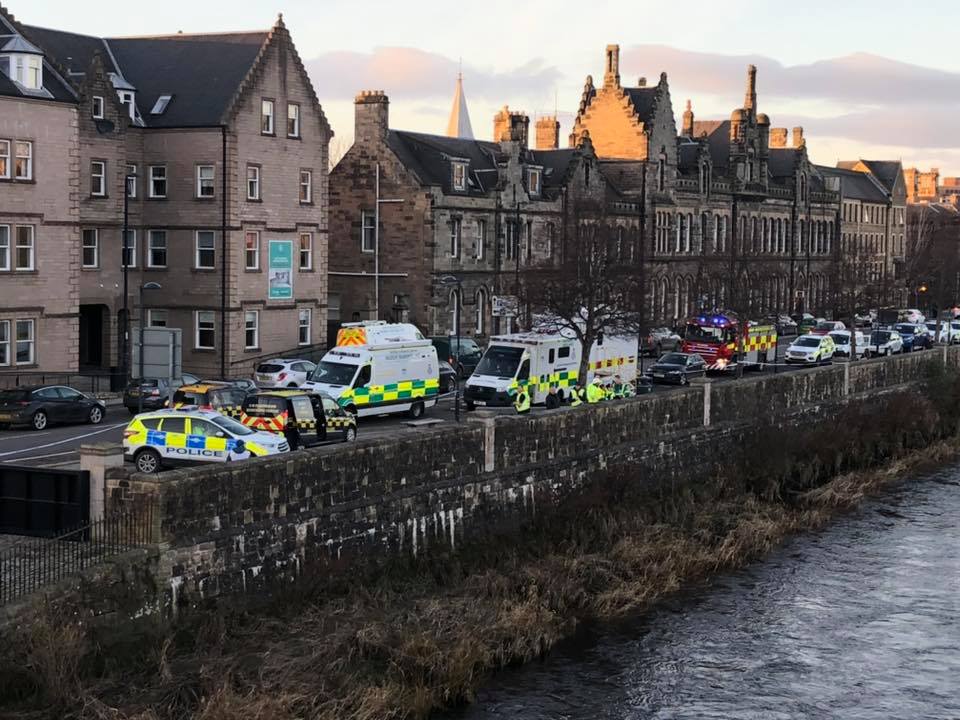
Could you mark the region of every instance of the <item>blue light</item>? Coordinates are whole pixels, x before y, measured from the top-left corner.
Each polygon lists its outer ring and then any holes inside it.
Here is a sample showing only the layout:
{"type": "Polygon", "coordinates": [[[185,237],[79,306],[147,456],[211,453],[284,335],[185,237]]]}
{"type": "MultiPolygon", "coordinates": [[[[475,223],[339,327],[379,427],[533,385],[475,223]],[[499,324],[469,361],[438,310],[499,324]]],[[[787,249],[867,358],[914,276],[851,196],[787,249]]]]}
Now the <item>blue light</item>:
{"type": "Polygon", "coordinates": [[[702,315],[700,318],[699,316],[699,322],[701,323],[705,323],[705,319],[702,315]]]}

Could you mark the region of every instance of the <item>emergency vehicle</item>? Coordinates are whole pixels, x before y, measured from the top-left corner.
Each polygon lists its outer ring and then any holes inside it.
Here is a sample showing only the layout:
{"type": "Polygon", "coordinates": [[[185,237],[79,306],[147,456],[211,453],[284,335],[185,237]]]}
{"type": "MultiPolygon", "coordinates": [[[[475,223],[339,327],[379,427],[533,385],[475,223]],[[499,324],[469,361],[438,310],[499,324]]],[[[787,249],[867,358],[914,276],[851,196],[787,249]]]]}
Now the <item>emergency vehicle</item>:
{"type": "Polygon", "coordinates": [[[741,362],[745,365],[758,365],[775,362],[778,339],[776,325],[747,321],[746,336],[741,339],[743,324],[734,312],[703,313],[687,320],[682,347],[683,352],[698,354],[706,361],[708,371],[723,371],[734,368],[741,362]]]}
{"type": "Polygon", "coordinates": [[[301,390],[276,390],[258,392],[247,397],[242,405],[241,422],[251,429],[279,434],[286,438],[291,450],[332,441],[353,442],[357,436],[357,425],[356,418],[341,408],[337,402],[328,396],[301,390]]]}
{"type": "Polygon", "coordinates": [[[191,406],[206,410],[214,410],[220,413],[236,419],[240,418],[242,403],[248,392],[230,383],[217,381],[202,381],[196,383],[179,387],[174,393],[171,407],[178,409],[191,406]]]}
{"type": "Polygon", "coordinates": [[[132,461],[140,472],[149,473],[157,472],[164,466],[197,463],[221,462],[284,453],[290,449],[286,438],[271,433],[253,430],[230,418],[213,411],[188,407],[181,409],[167,409],[135,415],[123,433],[124,458],[132,461]]]}
{"type": "MultiPolygon", "coordinates": [[[[522,387],[529,391],[532,403],[539,403],[545,400],[551,386],[556,386],[562,399],[569,396],[570,390],[577,382],[581,356],[581,344],[577,339],[558,334],[529,332],[492,337],[484,354],[465,386],[465,400],[468,410],[478,406],[506,406],[512,404],[514,392],[522,387]]],[[[617,375],[625,384],[636,379],[637,363],[637,337],[605,337],[598,339],[591,349],[585,385],[598,376],[611,380],[617,375]]]]}
{"type": "Polygon", "coordinates": [[[391,324],[380,320],[343,324],[338,332],[336,346],[326,353],[302,388],[331,396],[347,411],[360,417],[405,412],[412,418],[419,418],[426,409],[435,405],[439,391],[439,364],[436,349],[412,324],[391,324]]]}

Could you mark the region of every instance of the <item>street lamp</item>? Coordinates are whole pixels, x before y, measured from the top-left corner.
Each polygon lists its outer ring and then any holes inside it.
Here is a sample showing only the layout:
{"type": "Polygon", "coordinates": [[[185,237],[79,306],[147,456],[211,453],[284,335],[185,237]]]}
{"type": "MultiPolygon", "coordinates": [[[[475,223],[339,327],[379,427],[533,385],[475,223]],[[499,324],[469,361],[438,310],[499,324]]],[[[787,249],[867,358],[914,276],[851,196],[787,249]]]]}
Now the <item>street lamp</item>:
{"type": "Polygon", "coordinates": [[[439,284],[444,287],[457,286],[456,315],[455,314],[456,345],[456,352],[455,359],[456,363],[455,372],[455,402],[454,409],[456,422],[460,423],[460,388],[459,357],[461,349],[461,309],[463,298],[463,294],[462,281],[457,277],[453,275],[444,275],[439,280],[439,284]]]}
{"type": "Polygon", "coordinates": [[[151,281],[139,285],[139,303],[140,311],[139,334],[139,367],[138,378],[139,382],[138,405],[138,414],[143,412],[144,374],[145,361],[144,356],[144,325],[145,321],[144,300],[144,290],[158,290],[163,288],[159,283],[151,281]]]}

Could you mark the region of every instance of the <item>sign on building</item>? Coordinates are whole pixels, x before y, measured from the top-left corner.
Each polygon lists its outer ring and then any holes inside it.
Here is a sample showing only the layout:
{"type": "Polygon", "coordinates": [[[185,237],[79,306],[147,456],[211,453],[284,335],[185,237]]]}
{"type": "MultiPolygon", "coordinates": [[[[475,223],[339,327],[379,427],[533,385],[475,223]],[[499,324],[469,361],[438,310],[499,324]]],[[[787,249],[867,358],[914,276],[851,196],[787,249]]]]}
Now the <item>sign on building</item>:
{"type": "Polygon", "coordinates": [[[517,317],[519,314],[518,310],[519,306],[518,298],[515,296],[492,296],[492,315],[495,317],[517,317]]]}
{"type": "Polygon", "coordinates": [[[270,240],[268,244],[268,300],[288,300],[293,298],[293,242],[289,240],[270,240]]]}
{"type": "MultiPolygon", "coordinates": [[[[148,378],[159,378],[176,379],[182,377],[182,336],[180,328],[156,328],[143,328],[143,377],[148,378]]],[[[131,377],[139,377],[140,369],[140,327],[134,327],[131,334],[132,350],[132,358],[131,377]]]]}

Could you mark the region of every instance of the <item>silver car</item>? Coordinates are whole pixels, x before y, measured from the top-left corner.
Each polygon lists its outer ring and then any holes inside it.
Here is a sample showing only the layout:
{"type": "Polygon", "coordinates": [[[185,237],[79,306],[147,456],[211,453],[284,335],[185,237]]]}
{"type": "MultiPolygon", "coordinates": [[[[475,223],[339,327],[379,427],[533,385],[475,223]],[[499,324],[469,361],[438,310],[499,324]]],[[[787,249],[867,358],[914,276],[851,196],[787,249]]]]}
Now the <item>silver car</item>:
{"type": "Polygon", "coordinates": [[[261,362],[255,367],[254,380],[259,388],[298,388],[306,382],[316,366],[313,362],[297,359],[283,359],[279,358],[261,362]]]}

